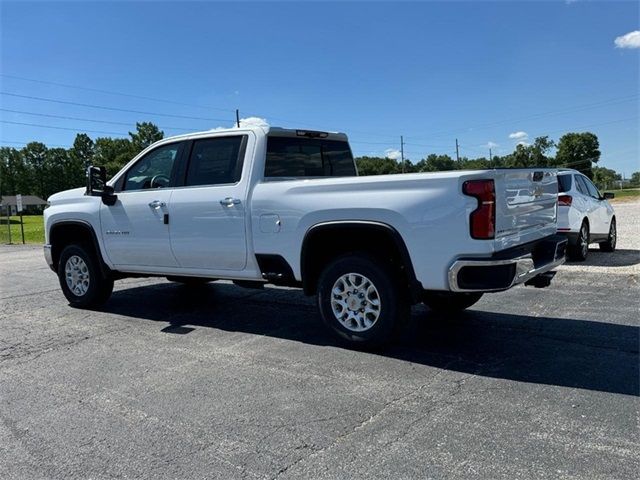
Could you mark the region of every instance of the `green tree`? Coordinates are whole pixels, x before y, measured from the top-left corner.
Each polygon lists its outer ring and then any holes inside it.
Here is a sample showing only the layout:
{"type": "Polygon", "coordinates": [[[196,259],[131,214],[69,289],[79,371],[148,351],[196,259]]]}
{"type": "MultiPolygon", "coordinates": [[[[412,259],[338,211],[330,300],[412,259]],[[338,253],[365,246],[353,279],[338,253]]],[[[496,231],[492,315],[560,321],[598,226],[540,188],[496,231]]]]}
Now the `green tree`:
{"type": "Polygon", "coordinates": [[[458,166],[454,160],[448,155],[443,155],[431,154],[416,164],[416,171],[423,172],[429,172],[444,171],[455,170],[458,166]]]}
{"type": "Polygon", "coordinates": [[[47,150],[45,190],[45,199],[54,193],[71,188],[69,184],[68,170],[69,154],[67,150],[63,148],[53,148],[47,150]]]}
{"type": "Polygon", "coordinates": [[[603,167],[598,167],[596,166],[592,168],[593,174],[593,180],[599,189],[604,190],[611,188],[616,185],[622,180],[622,176],[614,170],[603,167]]]}
{"type": "Polygon", "coordinates": [[[394,174],[401,172],[400,165],[395,160],[388,158],[363,156],[365,157],[359,157],[355,159],[357,166],[359,175],[363,176],[372,175],[394,174]]]}
{"type": "Polygon", "coordinates": [[[631,176],[630,181],[631,186],[638,187],[640,187],[640,171],[636,171],[638,172],[633,172],[631,176]]]}
{"type": "Polygon", "coordinates": [[[590,132],[585,132],[581,133],[569,133],[562,136],[558,142],[555,163],[558,167],[564,167],[576,169],[590,178],[593,178],[593,174],[592,165],[599,161],[601,153],[599,149],[599,142],[597,136],[590,132]]]}
{"type": "Polygon", "coordinates": [[[123,138],[100,137],[95,140],[94,164],[106,167],[108,176],[111,177],[116,173],[130,160],[134,157],[133,148],[129,139],[123,138]]]}
{"type": "Polygon", "coordinates": [[[20,151],[12,147],[0,147],[0,195],[13,195],[24,192],[31,193],[30,177],[27,172],[20,151]]]}
{"type": "Polygon", "coordinates": [[[95,153],[95,145],[92,139],[86,134],[77,134],[72,147],[69,150],[68,160],[66,172],[69,188],[80,187],[85,183],[86,169],[92,164],[95,153]]]}
{"type": "Polygon", "coordinates": [[[164,137],[164,132],[160,130],[156,125],[150,122],[136,122],[136,133],[129,132],[133,149],[133,157],[153,143],[160,140],[164,137]]]}
{"type": "Polygon", "coordinates": [[[549,167],[555,165],[555,159],[549,156],[549,152],[556,145],[548,136],[536,137],[531,146],[523,143],[517,144],[514,152],[506,157],[504,164],[506,167],[515,168],[549,167]]]}
{"type": "Polygon", "coordinates": [[[25,172],[31,179],[30,192],[44,199],[47,199],[47,152],[47,148],[43,143],[37,142],[30,142],[23,148],[21,152],[25,165],[25,172]]]}

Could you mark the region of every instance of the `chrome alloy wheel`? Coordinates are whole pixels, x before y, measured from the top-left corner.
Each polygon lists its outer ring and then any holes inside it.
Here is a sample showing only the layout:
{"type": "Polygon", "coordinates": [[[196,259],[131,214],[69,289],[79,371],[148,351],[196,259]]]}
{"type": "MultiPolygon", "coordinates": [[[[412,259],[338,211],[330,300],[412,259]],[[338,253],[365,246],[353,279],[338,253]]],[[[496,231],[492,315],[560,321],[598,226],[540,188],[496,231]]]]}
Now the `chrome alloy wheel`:
{"type": "Polygon", "coordinates": [[[373,283],[366,276],[356,273],[348,273],[339,277],[334,284],[331,293],[331,305],[334,316],[346,329],[356,332],[366,331],[373,327],[380,315],[381,303],[378,291],[373,283]]]}
{"type": "Polygon", "coordinates": [[[66,262],[65,267],[65,272],[66,284],[73,294],[80,297],[86,294],[88,290],[90,282],[90,277],[87,265],[81,257],[73,254],[66,262]]]}

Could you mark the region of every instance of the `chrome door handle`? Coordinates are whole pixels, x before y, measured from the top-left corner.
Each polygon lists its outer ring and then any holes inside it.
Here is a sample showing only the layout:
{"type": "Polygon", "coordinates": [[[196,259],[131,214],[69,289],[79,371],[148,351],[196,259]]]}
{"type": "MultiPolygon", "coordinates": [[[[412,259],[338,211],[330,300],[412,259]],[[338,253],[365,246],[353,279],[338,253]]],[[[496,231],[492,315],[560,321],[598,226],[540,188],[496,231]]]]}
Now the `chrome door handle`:
{"type": "Polygon", "coordinates": [[[220,200],[220,204],[227,207],[231,207],[231,206],[240,204],[241,203],[240,199],[229,197],[224,198],[226,199],[220,200]]]}
{"type": "Polygon", "coordinates": [[[148,204],[149,206],[150,207],[154,209],[158,209],[166,206],[166,203],[162,201],[156,200],[154,200],[148,204]]]}

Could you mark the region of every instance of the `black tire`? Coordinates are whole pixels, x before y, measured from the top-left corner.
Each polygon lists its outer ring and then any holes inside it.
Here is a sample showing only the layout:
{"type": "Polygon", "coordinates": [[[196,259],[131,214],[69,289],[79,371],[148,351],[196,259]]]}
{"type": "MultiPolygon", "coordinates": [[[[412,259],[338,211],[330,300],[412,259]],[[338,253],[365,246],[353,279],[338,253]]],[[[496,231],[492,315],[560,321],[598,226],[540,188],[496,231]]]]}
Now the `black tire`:
{"type": "MultiPolygon", "coordinates": [[[[406,323],[409,317],[410,309],[407,290],[392,269],[368,256],[359,254],[349,254],[337,258],[328,265],[320,276],[318,290],[318,305],[324,324],[341,340],[350,346],[362,349],[374,349],[379,348],[390,342],[406,323]],[[366,289],[366,297],[361,296],[365,290],[356,293],[350,293],[344,299],[344,305],[355,305],[355,309],[345,307],[342,311],[348,317],[361,314],[363,324],[370,321],[371,325],[360,331],[354,331],[358,326],[357,320],[339,319],[332,306],[333,300],[345,294],[335,295],[333,289],[340,278],[345,278],[349,274],[356,274],[355,278],[366,277],[375,290],[366,289]],[[371,312],[362,313],[366,309],[354,304],[360,301],[371,312]],[[378,316],[374,319],[375,313],[371,313],[372,308],[376,310],[378,316]],[[351,324],[351,328],[347,328],[343,323],[351,324]],[[376,309],[375,302],[376,298],[379,304],[376,309]]],[[[362,282],[349,292],[357,292],[357,287],[367,285],[362,282]]]]}
{"type": "Polygon", "coordinates": [[[65,247],[61,253],[58,265],[58,276],[61,288],[71,306],[81,308],[97,307],[105,303],[111,295],[114,283],[112,278],[105,278],[100,268],[99,261],[93,249],[84,245],[73,244],[65,247]],[[87,283],[75,281],[80,274],[86,275],[87,283]],[[83,283],[78,290],[72,290],[73,284],[83,283]],[[67,281],[67,265],[72,271],[69,273],[71,285],[67,281]],[[83,263],[77,262],[79,258],[83,263]]]}
{"type": "Polygon", "coordinates": [[[611,223],[607,241],[603,242],[599,244],[600,250],[606,252],[611,252],[615,251],[617,240],[617,231],[616,220],[613,216],[611,223]]]}
{"type": "Polygon", "coordinates": [[[479,301],[482,297],[484,293],[468,292],[449,292],[425,291],[422,298],[423,303],[432,310],[439,313],[455,313],[467,309],[479,301]]]}
{"type": "Polygon", "coordinates": [[[187,285],[203,285],[212,281],[212,279],[206,278],[196,277],[174,276],[167,276],[166,279],[172,282],[179,283],[187,285]]]}
{"type": "Polygon", "coordinates": [[[567,252],[570,259],[576,261],[585,261],[587,257],[588,253],[589,241],[589,225],[585,219],[582,223],[575,245],[569,245],[567,252]]]}

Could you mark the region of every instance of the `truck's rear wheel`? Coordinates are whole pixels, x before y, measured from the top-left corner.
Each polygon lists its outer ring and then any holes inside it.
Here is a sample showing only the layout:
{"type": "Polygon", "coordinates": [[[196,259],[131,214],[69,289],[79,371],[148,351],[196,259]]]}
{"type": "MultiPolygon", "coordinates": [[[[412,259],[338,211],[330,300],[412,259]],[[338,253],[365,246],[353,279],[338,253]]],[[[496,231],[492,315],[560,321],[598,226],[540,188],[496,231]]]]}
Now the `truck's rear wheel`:
{"type": "Polygon", "coordinates": [[[405,324],[409,314],[409,303],[407,299],[407,293],[390,268],[386,268],[366,255],[352,254],[337,258],[326,267],[319,280],[318,301],[320,312],[325,325],[341,339],[358,348],[377,348],[391,340],[396,332],[405,324]]]}
{"type": "Polygon", "coordinates": [[[483,295],[482,293],[468,292],[447,292],[425,291],[422,298],[422,302],[432,310],[441,313],[455,313],[467,309],[479,301],[483,295]]]}
{"type": "Polygon", "coordinates": [[[80,308],[97,307],[107,301],[113,291],[113,279],[104,277],[101,272],[98,260],[92,250],[83,245],[72,244],[65,247],[61,253],[58,265],[58,277],[63,293],[71,305],[80,308]]]}

